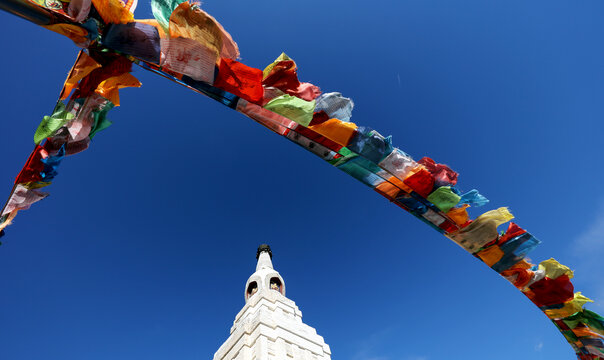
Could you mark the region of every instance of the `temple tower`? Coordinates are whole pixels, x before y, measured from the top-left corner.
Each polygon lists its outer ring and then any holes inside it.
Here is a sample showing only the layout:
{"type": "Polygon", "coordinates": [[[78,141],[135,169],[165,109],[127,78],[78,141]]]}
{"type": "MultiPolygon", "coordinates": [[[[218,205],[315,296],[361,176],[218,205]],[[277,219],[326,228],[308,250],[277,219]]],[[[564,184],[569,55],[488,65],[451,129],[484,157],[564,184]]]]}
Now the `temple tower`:
{"type": "Polygon", "coordinates": [[[245,299],[245,305],[236,317],[228,338],[215,354],[213,360],[331,360],[331,352],[329,347],[324,341],[323,337],[318,335],[315,329],[302,322],[302,313],[293,301],[285,297],[285,282],[279,273],[273,269],[271,248],[267,245],[261,245],[256,252],[257,263],[256,270],[246,282],[244,295],[245,299]]]}

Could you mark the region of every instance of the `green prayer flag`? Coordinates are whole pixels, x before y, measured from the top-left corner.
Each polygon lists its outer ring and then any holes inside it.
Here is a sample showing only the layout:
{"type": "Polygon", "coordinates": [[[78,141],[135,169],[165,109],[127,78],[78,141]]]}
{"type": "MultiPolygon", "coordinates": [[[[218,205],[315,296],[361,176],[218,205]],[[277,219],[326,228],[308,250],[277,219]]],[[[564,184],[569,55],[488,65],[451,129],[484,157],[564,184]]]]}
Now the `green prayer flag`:
{"type": "Polygon", "coordinates": [[[562,334],[566,339],[569,343],[573,343],[577,341],[578,341],[578,337],[570,330],[562,330],[561,332],[562,334]]]}
{"type": "Polygon", "coordinates": [[[108,101],[106,105],[102,109],[95,111],[93,111],[93,115],[94,123],[90,132],[89,137],[92,140],[96,133],[105,129],[113,124],[106,118],[108,111],[114,107],[114,104],[108,101]]]}
{"type": "Polygon", "coordinates": [[[309,125],[312,120],[315,107],[315,100],[310,101],[306,101],[296,97],[285,94],[273,99],[263,107],[266,109],[281,115],[293,121],[306,127],[309,125]]]}
{"type": "Polygon", "coordinates": [[[36,131],[34,135],[34,140],[35,144],[39,144],[43,140],[53,135],[62,127],[69,121],[74,118],[74,115],[66,111],[65,110],[65,105],[60,102],[55,109],[51,116],[44,116],[36,131]]]}
{"type": "Polygon", "coordinates": [[[359,156],[346,147],[342,147],[338,152],[338,154],[342,156],[336,159],[330,160],[329,163],[335,166],[338,166],[344,163],[353,158],[359,156]]]}
{"type": "Polygon", "coordinates": [[[453,192],[450,186],[442,186],[437,189],[428,196],[426,199],[436,206],[443,212],[448,212],[452,208],[458,204],[461,199],[461,197],[453,192]]]}
{"type": "Polygon", "coordinates": [[[591,329],[604,334],[604,318],[598,314],[589,310],[585,309],[582,311],[574,314],[566,318],[562,319],[566,325],[572,329],[576,327],[580,324],[588,325],[591,329]]]}

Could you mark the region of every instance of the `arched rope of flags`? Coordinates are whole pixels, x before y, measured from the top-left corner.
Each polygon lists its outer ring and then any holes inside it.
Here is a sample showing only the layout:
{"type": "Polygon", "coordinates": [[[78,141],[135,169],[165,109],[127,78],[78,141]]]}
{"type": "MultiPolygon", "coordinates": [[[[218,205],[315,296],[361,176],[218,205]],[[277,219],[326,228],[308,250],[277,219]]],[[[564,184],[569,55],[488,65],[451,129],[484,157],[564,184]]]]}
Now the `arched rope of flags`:
{"type": "Polygon", "coordinates": [[[262,71],[238,62],[239,52],[236,44],[220,24],[195,3],[179,0],[152,0],[153,20],[135,20],[132,13],[137,3],[133,0],[0,0],[0,8],[68,37],[82,48],[68,76],[52,114],[44,117],[34,135],[35,147],[17,178],[8,200],[0,213],[0,237],[18,213],[49,195],[40,190],[51,183],[63,158],[87,149],[95,135],[112,124],[107,118],[108,111],[119,104],[119,88],[140,87],[140,83],[130,72],[135,64],[203,94],[247,116],[271,130],[301,146],[357,179],[459,245],[510,282],[542,310],[561,332],[574,349],[579,359],[604,359],[604,318],[582,306],[591,300],[574,290],[571,280],[573,271],[551,258],[535,265],[525,256],[541,242],[512,221],[513,216],[506,207],[488,211],[474,219],[469,218],[466,208],[481,206],[489,201],[476,190],[462,193],[457,189],[458,173],[426,157],[417,161],[393,144],[391,139],[368,127],[351,122],[353,101],[336,92],[322,93],[315,85],[298,81],[296,63],[284,53],[262,71]],[[498,227],[509,222],[506,230],[498,233],[498,227]]]}

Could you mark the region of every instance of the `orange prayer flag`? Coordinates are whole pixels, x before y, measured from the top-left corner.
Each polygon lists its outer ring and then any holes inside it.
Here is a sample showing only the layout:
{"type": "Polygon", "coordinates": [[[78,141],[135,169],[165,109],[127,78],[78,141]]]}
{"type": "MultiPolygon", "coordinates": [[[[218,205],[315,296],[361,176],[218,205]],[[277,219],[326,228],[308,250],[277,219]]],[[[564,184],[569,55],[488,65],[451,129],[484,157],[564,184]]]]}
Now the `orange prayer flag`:
{"type": "Polygon", "coordinates": [[[87,54],[85,52],[81,51],[75,64],[68,76],[61,93],[60,98],[61,100],[65,100],[71,92],[77,85],[77,83],[95,69],[102,66],[87,54]]]}
{"type": "Polygon", "coordinates": [[[42,26],[47,29],[67,37],[77,44],[86,43],[87,40],[86,35],[88,35],[88,31],[81,27],[76,25],[63,23],[58,23],[60,24],[44,25],[42,26]]]}
{"type": "Polygon", "coordinates": [[[534,264],[529,263],[524,259],[515,264],[510,268],[500,273],[503,276],[507,278],[515,286],[520,289],[522,289],[532,280],[534,273],[530,270],[534,264]]]}
{"type": "Polygon", "coordinates": [[[142,85],[136,77],[129,73],[124,73],[117,76],[111,77],[101,82],[98,86],[95,92],[100,95],[112,102],[116,106],[120,106],[119,99],[119,94],[118,90],[122,88],[129,87],[139,87],[142,85]]]}
{"type": "Polygon", "coordinates": [[[503,257],[504,253],[497,245],[494,245],[477,253],[478,257],[486,264],[490,267],[494,265],[496,263],[503,257]]]}
{"type": "Polygon", "coordinates": [[[94,6],[105,23],[125,24],[126,23],[133,22],[134,20],[133,14],[124,5],[121,0],[91,0],[94,6]]]}
{"type": "Polygon", "coordinates": [[[450,219],[454,221],[457,225],[462,226],[468,222],[469,218],[469,216],[467,212],[468,204],[463,204],[461,207],[457,208],[453,208],[449,210],[446,214],[450,219]]]}
{"type": "Polygon", "coordinates": [[[375,187],[375,191],[376,191],[385,197],[391,200],[391,201],[395,199],[402,190],[403,192],[406,187],[403,182],[399,179],[393,176],[386,181],[381,183],[375,187]]]}
{"type": "Polygon", "coordinates": [[[591,330],[587,327],[577,327],[573,329],[570,330],[579,337],[600,337],[601,335],[591,330]]]}
{"type": "Polygon", "coordinates": [[[333,141],[343,146],[347,146],[349,143],[357,128],[356,124],[349,122],[345,122],[338,119],[330,119],[322,123],[315,125],[311,125],[309,128],[333,141]]]}

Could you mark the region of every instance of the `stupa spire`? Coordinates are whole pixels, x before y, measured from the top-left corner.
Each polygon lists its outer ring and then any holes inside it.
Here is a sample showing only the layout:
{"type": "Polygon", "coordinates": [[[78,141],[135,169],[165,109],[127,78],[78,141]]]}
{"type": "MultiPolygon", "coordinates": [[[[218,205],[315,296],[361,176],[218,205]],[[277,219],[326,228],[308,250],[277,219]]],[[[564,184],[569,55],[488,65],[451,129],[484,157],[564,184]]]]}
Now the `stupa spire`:
{"type": "Polygon", "coordinates": [[[272,252],[270,246],[266,244],[263,244],[258,247],[256,256],[257,262],[256,271],[258,271],[263,268],[272,269],[273,269],[272,258],[272,252]]]}
{"type": "Polygon", "coordinates": [[[263,244],[258,247],[256,255],[257,262],[256,270],[247,280],[245,290],[245,305],[237,315],[231,329],[230,336],[214,355],[214,360],[283,360],[287,359],[298,360],[331,360],[331,350],[322,337],[316,333],[315,329],[302,322],[302,313],[293,301],[285,297],[285,284],[280,274],[273,268],[272,259],[272,252],[269,245],[263,244]]]}

